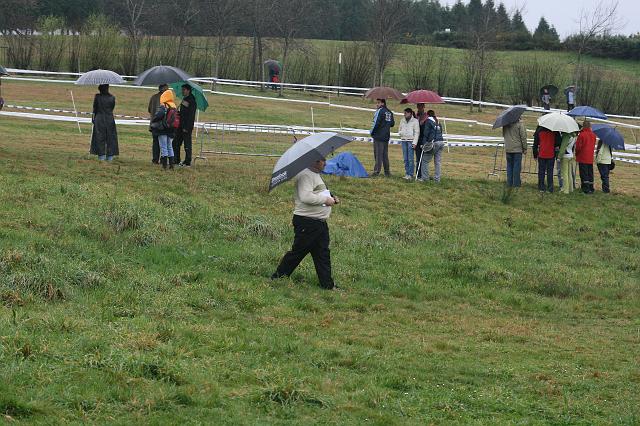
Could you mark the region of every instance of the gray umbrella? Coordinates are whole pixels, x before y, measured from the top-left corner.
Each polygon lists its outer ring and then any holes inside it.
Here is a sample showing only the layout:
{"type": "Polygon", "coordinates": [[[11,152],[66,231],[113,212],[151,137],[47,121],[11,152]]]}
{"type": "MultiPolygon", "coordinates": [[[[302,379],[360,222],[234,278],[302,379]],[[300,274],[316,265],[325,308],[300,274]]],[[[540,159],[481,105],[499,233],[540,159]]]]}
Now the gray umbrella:
{"type": "Polygon", "coordinates": [[[125,80],[119,75],[113,71],[97,69],[83,74],[75,83],[77,85],[91,85],[93,86],[105,84],[124,84],[125,80]]]}
{"type": "Polygon", "coordinates": [[[160,65],[162,66],[156,66],[141,73],[134,82],[134,84],[139,86],[148,85],[170,84],[190,80],[192,77],[182,69],[174,67],[160,65]]]}
{"type": "Polygon", "coordinates": [[[279,185],[293,178],[305,169],[311,166],[314,162],[326,157],[337,149],[353,141],[353,138],[335,133],[328,132],[324,132],[309,136],[297,142],[283,154],[276,164],[274,168],[269,189],[270,191],[279,185]]]}
{"type": "Polygon", "coordinates": [[[522,115],[527,109],[527,105],[516,105],[518,106],[513,106],[504,111],[497,117],[496,121],[493,126],[493,129],[497,129],[515,123],[520,119],[522,115]]]}

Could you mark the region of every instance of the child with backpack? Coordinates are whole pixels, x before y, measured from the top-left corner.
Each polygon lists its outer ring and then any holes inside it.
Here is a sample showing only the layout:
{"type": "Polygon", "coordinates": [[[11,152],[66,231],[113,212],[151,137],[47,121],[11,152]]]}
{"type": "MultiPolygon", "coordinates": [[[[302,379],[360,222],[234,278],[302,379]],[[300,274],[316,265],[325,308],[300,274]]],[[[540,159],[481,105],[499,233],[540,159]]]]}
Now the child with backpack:
{"type": "Polygon", "coordinates": [[[151,131],[153,135],[158,137],[160,147],[161,155],[160,161],[162,165],[163,169],[173,169],[174,163],[174,154],[172,144],[176,129],[180,128],[180,117],[175,102],[175,96],[172,90],[166,90],[161,96],[160,101],[160,105],[153,118],[151,124],[151,131]]]}

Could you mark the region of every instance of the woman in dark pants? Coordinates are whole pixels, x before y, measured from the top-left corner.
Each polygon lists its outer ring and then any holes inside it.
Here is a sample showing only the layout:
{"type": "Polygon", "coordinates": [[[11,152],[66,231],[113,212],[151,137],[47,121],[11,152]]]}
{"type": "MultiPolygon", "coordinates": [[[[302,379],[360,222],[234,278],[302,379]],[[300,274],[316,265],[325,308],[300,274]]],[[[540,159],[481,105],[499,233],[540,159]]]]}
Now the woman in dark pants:
{"type": "Polygon", "coordinates": [[[102,161],[112,161],[114,156],[119,155],[118,139],[115,120],[113,113],[116,103],[115,97],[109,93],[109,85],[105,84],[99,86],[99,93],[95,95],[93,106],[93,127],[90,153],[98,156],[98,159],[102,161]]]}

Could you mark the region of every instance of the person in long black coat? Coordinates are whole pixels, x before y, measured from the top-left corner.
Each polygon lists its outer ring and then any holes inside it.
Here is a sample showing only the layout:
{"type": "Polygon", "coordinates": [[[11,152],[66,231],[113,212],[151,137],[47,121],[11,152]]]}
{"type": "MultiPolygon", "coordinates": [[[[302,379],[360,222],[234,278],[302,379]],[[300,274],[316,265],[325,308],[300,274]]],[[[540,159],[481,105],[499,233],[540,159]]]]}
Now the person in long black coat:
{"type": "Polygon", "coordinates": [[[116,103],[116,98],[109,93],[109,85],[99,85],[99,93],[95,95],[93,106],[93,128],[90,153],[98,156],[98,160],[103,160],[112,161],[114,156],[119,155],[118,139],[115,120],[113,113],[116,103]]]}

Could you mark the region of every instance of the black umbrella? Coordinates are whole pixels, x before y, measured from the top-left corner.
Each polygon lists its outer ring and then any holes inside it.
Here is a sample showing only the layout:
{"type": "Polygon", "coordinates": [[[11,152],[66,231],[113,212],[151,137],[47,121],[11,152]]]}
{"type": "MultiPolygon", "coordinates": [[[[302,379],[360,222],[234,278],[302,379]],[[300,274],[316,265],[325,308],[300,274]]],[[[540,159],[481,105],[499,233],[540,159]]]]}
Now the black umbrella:
{"type": "Polygon", "coordinates": [[[556,96],[558,94],[559,90],[559,88],[553,85],[546,85],[540,89],[540,96],[542,96],[545,94],[545,90],[548,91],[549,95],[552,97],[556,96]]]}
{"type": "Polygon", "coordinates": [[[493,126],[493,129],[497,129],[515,123],[520,119],[523,114],[527,109],[527,105],[516,105],[518,106],[513,106],[504,111],[497,117],[496,121],[493,126]]]}
{"type": "Polygon", "coordinates": [[[325,158],[339,148],[354,140],[353,138],[335,133],[327,132],[315,134],[307,137],[297,142],[283,154],[276,164],[274,168],[269,188],[270,191],[279,185],[297,176],[300,172],[309,167],[316,161],[325,158]]]}
{"type": "Polygon", "coordinates": [[[167,66],[156,66],[141,73],[134,82],[134,84],[139,86],[148,85],[152,85],[169,84],[188,80],[193,78],[183,70],[175,67],[167,66]]]}

